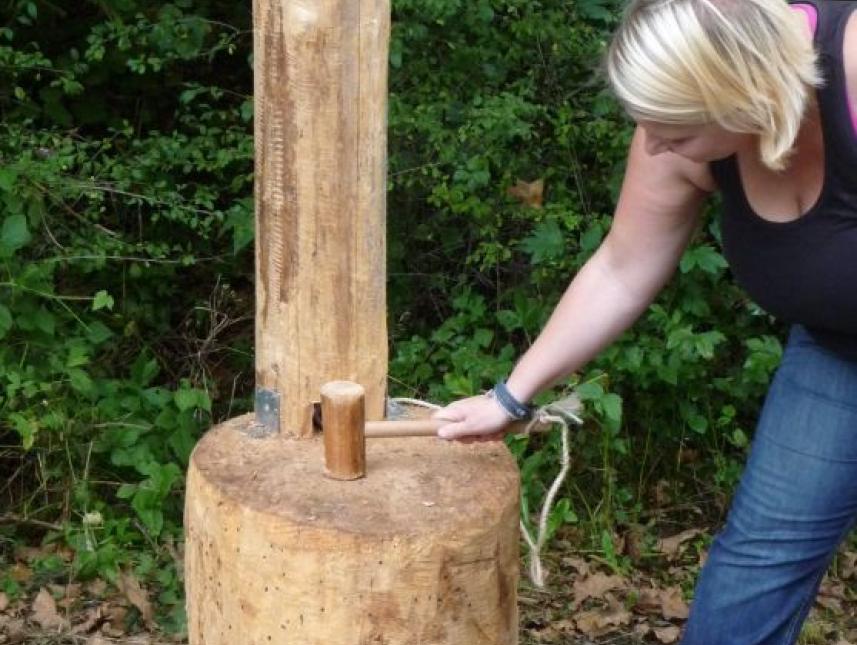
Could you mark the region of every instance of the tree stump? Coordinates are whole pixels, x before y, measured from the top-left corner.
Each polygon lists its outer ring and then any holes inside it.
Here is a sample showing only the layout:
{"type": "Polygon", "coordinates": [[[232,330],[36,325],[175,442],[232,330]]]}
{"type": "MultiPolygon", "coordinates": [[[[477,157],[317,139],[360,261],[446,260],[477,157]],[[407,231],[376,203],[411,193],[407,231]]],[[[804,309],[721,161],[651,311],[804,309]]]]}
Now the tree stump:
{"type": "Polygon", "coordinates": [[[204,437],[192,455],[188,478],[186,577],[191,645],[512,645],[518,643],[516,595],[518,572],[518,470],[503,443],[453,444],[433,438],[384,439],[367,442],[366,477],[355,481],[337,481],[324,476],[322,438],[253,437],[254,416],[246,415],[217,426],[204,437]]]}

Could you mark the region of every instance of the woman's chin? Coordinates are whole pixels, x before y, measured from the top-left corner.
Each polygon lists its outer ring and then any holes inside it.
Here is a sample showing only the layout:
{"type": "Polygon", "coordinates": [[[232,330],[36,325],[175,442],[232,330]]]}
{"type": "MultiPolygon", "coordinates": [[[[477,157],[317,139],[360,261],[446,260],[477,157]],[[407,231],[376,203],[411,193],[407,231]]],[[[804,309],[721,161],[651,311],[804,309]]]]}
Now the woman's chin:
{"type": "Polygon", "coordinates": [[[712,151],[693,153],[676,153],[688,160],[697,163],[709,163],[725,159],[735,154],[738,151],[732,150],[725,151],[723,150],[719,150],[717,151],[712,151]]]}

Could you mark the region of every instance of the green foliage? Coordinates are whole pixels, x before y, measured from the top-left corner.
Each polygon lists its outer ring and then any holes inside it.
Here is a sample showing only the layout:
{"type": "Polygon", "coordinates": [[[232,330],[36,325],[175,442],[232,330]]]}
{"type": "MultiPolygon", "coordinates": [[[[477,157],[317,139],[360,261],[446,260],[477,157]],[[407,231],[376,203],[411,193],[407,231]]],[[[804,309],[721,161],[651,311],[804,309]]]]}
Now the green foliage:
{"type": "MultiPolygon", "coordinates": [[[[247,246],[252,237],[252,115],[249,10],[217,0],[177,0],[172,4],[117,0],[102,0],[66,9],[54,3],[13,2],[0,39],[0,149],[0,432],[5,444],[19,443],[26,467],[11,475],[47,493],[11,500],[23,513],[62,521],[62,539],[74,548],[77,574],[115,579],[120,567],[142,567],[144,549],[181,538],[183,475],[191,449],[202,430],[227,411],[246,409],[250,388],[222,374],[252,373],[252,261],[247,246]]],[[[150,566],[153,586],[176,597],[170,606],[181,607],[178,583],[157,579],[164,567],[150,566]]],[[[172,572],[173,560],[160,550],[151,556],[172,572]]],[[[182,630],[180,615],[164,615],[165,625],[182,630]]]]}

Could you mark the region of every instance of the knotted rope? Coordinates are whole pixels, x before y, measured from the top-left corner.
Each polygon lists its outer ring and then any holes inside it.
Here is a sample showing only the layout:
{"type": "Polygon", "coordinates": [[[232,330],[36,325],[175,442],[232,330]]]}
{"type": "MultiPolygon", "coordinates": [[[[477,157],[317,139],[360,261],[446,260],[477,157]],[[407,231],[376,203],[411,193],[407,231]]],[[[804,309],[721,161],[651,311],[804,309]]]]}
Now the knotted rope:
{"type": "MultiPolygon", "coordinates": [[[[570,452],[569,423],[573,422],[581,426],[583,422],[577,413],[581,410],[581,403],[577,396],[573,394],[569,396],[542,406],[536,412],[521,434],[529,435],[538,432],[546,432],[557,424],[561,429],[561,467],[546,495],[539,517],[538,531],[534,539],[522,516],[520,520],[520,528],[528,547],[530,555],[529,576],[534,586],[539,589],[544,589],[546,574],[541,559],[541,551],[548,537],[548,521],[557,495],[567,476],[570,466],[570,452]]],[[[388,418],[394,418],[403,416],[402,404],[436,410],[443,406],[412,398],[393,398],[388,401],[388,418]]]]}

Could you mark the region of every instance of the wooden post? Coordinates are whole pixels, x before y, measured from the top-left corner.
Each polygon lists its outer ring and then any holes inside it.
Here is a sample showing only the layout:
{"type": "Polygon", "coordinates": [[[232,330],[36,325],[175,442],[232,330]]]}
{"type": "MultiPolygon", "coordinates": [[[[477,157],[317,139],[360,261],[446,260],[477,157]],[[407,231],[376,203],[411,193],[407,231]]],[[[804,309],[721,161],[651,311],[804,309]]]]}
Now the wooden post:
{"type": "MultiPolygon", "coordinates": [[[[351,380],[365,387],[365,416],[373,421],[383,418],[387,364],[385,293],[385,146],[389,0],[254,0],[256,88],[257,311],[256,339],[257,411],[213,427],[194,447],[188,470],[185,510],[185,574],[190,645],[517,645],[518,512],[519,482],[515,461],[501,442],[467,445],[427,438],[389,439],[366,446],[366,476],[354,482],[323,476],[324,441],[312,432],[313,407],[325,382],[351,380]]],[[[358,422],[358,396],[350,395],[344,414],[328,401],[322,419],[327,431],[358,422]]],[[[346,439],[347,459],[328,470],[356,475],[365,467],[355,458],[365,447],[346,439]]]]}
{"type": "Polygon", "coordinates": [[[387,375],[385,236],[387,66],[390,19],[389,0],[254,0],[256,181],[256,357],[257,413],[271,429],[285,435],[311,436],[313,405],[324,382],[340,379],[356,381],[366,388],[366,417],[375,420],[383,418],[387,375]]]}
{"type": "Polygon", "coordinates": [[[352,480],[362,478],[366,473],[365,424],[364,405],[365,392],[363,387],[358,384],[346,381],[335,381],[323,385],[321,392],[321,412],[324,432],[325,470],[328,477],[340,480],[352,480]]]}

